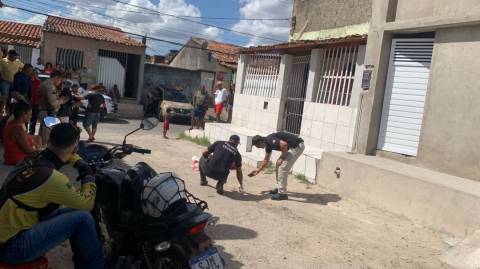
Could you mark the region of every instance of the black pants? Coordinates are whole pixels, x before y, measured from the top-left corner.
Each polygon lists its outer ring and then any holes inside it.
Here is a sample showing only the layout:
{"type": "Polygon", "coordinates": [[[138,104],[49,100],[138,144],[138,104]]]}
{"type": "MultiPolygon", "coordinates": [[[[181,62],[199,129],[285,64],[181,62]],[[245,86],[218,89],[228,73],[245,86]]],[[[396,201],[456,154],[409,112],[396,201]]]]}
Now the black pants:
{"type": "Polygon", "coordinates": [[[221,174],[210,171],[209,170],[207,165],[208,161],[208,159],[201,157],[199,161],[199,168],[201,181],[203,182],[207,181],[207,177],[211,178],[218,181],[222,181],[226,182],[227,180],[229,171],[227,171],[227,174],[221,174]]]}
{"type": "Polygon", "coordinates": [[[33,135],[35,134],[37,121],[38,120],[39,110],[39,105],[32,105],[32,116],[30,120],[29,127],[29,133],[33,135]]]}
{"type": "Polygon", "coordinates": [[[78,117],[79,112],[79,108],[77,107],[73,107],[72,110],[72,112],[70,116],[70,122],[76,126],[77,126],[79,115],[78,117]]]}

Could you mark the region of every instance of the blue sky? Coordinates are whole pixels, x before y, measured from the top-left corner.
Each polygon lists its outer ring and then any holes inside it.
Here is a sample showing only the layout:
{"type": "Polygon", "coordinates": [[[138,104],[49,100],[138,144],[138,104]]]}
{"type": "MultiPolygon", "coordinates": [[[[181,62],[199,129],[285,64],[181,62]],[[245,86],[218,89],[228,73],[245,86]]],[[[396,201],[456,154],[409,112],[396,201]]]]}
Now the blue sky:
{"type": "MultiPolygon", "coordinates": [[[[243,46],[277,43],[279,42],[257,37],[242,35],[212,27],[205,26],[150,12],[110,0],[4,0],[3,2],[8,5],[21,7],[55,15],[120,27],[126,31],[173,41],[183,43],[191,36],[196,36],[243,46]]],[[[180,16],[246,18],[287,18],[291,16],[292,0],[120,0],[124,2],[162,12],[180,16]]],[[[259,36],[284,41],[288,39],[290,21],[281,21],[237,20],[231,21],[223,20],[201,19],[194,18],[193,20],[259,36]]],[[[13,20],[27,23],[42,24],[46,16],[32,14],[14,9],[2,8],[0,12],[0,20],[13,20]]],[[[176,49],[180,47],[155,41],[147,40],[148,54],[162,54],[171,49],[176,49]]]]}

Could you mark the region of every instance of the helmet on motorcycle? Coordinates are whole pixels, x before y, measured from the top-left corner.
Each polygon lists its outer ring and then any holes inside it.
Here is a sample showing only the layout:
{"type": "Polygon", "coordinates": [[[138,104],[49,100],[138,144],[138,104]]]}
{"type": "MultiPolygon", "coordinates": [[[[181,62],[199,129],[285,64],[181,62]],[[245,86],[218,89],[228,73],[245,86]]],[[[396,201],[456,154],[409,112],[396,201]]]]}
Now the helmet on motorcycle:
{"type": "Polygon", "coordinates": [[[156,218],[160,217],[167,208],[176,201],[187,198],[184,182],[176,174],[168,172],[170,173],[160,173],[148,181],[144,187],[142,194],[142,210],[145,215],[156,218]]]}

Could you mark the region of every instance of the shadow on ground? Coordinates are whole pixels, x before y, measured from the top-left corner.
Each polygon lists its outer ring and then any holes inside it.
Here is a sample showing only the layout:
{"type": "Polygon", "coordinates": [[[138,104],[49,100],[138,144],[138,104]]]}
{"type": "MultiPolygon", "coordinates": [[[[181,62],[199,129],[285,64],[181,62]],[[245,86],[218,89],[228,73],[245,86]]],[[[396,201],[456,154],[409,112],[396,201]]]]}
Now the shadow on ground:
{"type": "Polygon", "coordinates": [[[221,246],[217,246],[215,247],[219,250],[220,254],[225,261],[226,265],[225,264],[225,268],[232,269],[239,269],[244,267],[244,264],[234,259],[233,255],[230,254],[224,251],[226,250],[221,246]]]}
{"type": "MultiPolygon", "coordinates": [[[[289,197],[288,201],[323,205],[327,205],[328,203],[339,202],[341,199],[340,195],[327,193],[325,194],[315,194],[292,192],[288,192],[289,197]]],[[[245,201],[253,201],[258,202],[263,200],[270,199],[271,195],[267,192],[263,192],[260,194],[255,194],[244,192],[245,193],[235,192],[237,191],[229,192],[225,191],[224,196],[234,200],[245,201]]]]}
{"type": "Polygon", "coordinates": [[[213,234],[213,238],[216,240],[244,240],[256,238],[259,234],[255,231],[250,229],[229,224],[217,224],[217,225],[210,227],[209,228],[209,232],[213,234]]]}

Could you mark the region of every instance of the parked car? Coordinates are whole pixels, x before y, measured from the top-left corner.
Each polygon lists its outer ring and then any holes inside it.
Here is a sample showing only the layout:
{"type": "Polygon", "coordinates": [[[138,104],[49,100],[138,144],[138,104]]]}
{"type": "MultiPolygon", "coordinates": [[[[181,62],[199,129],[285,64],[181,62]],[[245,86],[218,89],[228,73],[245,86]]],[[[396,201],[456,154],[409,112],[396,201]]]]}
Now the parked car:
{"type": "Polygon", "coordinates": [[[162,121],[165,114],[168,107],[172,110],[172,118],[177,119],[190,119],[193,108],[193,106],[187,96],[182,92],[176,89],[170,88],[161,85],[158,87],[162,93],[161,96],[159,113],[159,117],[162,121]]]}

